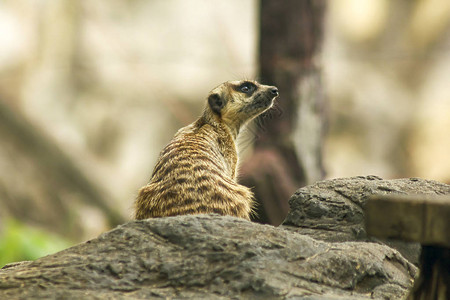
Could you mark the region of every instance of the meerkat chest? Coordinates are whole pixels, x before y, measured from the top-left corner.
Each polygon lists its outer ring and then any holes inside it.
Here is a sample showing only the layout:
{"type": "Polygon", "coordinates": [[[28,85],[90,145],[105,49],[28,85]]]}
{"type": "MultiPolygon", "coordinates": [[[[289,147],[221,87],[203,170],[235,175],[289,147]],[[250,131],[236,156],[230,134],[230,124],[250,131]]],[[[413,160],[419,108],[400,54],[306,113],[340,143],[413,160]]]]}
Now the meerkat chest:
{"type": "Polygon", "coordinates": [[[219,138],[218,137],[217,143],[218,147],[218,151],[220,152],[223,157],[226,166],[230,175],[230,177],[234,179],[236,175],[236,172],[238,160],[237,150],[234,141],[226,140],[219,138]]]}
{"type": "Polygon", "coordinates": [[[238,160],[238,157],[236,145],[232,137],[228,133],[217,130],[208,133],[208,137],[209,143],[217,154],[218,154],[223,162],[224,167],[224,171],[233,179],[235,179],[238,160]]]}

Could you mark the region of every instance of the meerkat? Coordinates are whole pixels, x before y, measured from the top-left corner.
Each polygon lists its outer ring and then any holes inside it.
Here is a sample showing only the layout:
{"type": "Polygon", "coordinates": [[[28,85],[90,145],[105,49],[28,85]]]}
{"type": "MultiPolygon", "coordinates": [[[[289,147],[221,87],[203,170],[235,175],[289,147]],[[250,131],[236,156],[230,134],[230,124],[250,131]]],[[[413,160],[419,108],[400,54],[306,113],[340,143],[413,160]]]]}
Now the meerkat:
{"type": "Polygon", "coordinates": [[[238,153],[236,143],[237,136],[244,125],[254,118],[270,108],[279,93],[277,87],[259,84],[257,81],[226,81],[214,89],[209,93],[203,113],[196,121],[189,125],[180,129],[169,144],[163,149],[155,166],[149,183],[140,189],[135,204],[135,219],[191,214],[212,213],[235,216],[249,220],[253,207],[253,194],[249,188],[237,183],[238,153]]]}

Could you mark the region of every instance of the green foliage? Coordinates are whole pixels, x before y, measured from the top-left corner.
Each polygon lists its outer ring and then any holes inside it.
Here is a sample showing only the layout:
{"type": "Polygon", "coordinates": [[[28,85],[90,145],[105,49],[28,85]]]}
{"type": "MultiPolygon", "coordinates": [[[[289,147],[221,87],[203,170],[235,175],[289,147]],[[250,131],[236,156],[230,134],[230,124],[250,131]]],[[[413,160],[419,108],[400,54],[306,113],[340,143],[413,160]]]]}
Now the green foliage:
{"type": "Polygon", "coordinates": [[[1,224],[0,229],[0,267],[11,262],[27,260],[33,260],[38,258],[58,251],[68,247],[72,244],[69,241],[43,230],[33,228],[16,220],[8,219],[1,224]]]}

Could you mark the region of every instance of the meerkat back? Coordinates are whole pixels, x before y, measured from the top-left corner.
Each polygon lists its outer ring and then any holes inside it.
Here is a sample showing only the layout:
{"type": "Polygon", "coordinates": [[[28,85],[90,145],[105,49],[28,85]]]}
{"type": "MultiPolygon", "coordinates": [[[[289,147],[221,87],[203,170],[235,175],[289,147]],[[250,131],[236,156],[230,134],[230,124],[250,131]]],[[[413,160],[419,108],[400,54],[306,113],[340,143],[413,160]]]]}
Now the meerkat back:
{"type": "Polygon", "coordinates": [[[171,141],[162,151],[154,168],[150,182],[145,186],[141,188],[135,203],[135,218],[140,219],[188,214],[215,213],[249,219],[252,211],[253,201],[253,195],[249,188],[237,183],[236,176],[238,159],[235,141],[242,126],[255,117],[271,107],[274,99],[278,96],[277,87],[262,85],[254,81],[233,81],[223,83],[210,92],[202,116],[193,123],[179,130],[171,141]]]}

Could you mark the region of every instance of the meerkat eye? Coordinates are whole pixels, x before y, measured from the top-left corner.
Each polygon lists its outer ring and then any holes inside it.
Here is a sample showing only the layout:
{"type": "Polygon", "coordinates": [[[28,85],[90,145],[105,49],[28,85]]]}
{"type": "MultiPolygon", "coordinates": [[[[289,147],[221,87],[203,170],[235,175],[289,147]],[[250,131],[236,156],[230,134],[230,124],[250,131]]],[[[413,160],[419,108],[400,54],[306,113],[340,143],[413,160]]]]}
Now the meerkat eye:
{"type": "Polygon", "coordinates": [[[246,82],[241,85],[240,84],[239,90],[244,93],[250,93],[254,91],[256,87],[255,86],[255,85],[249,82],[246,82]]]}

